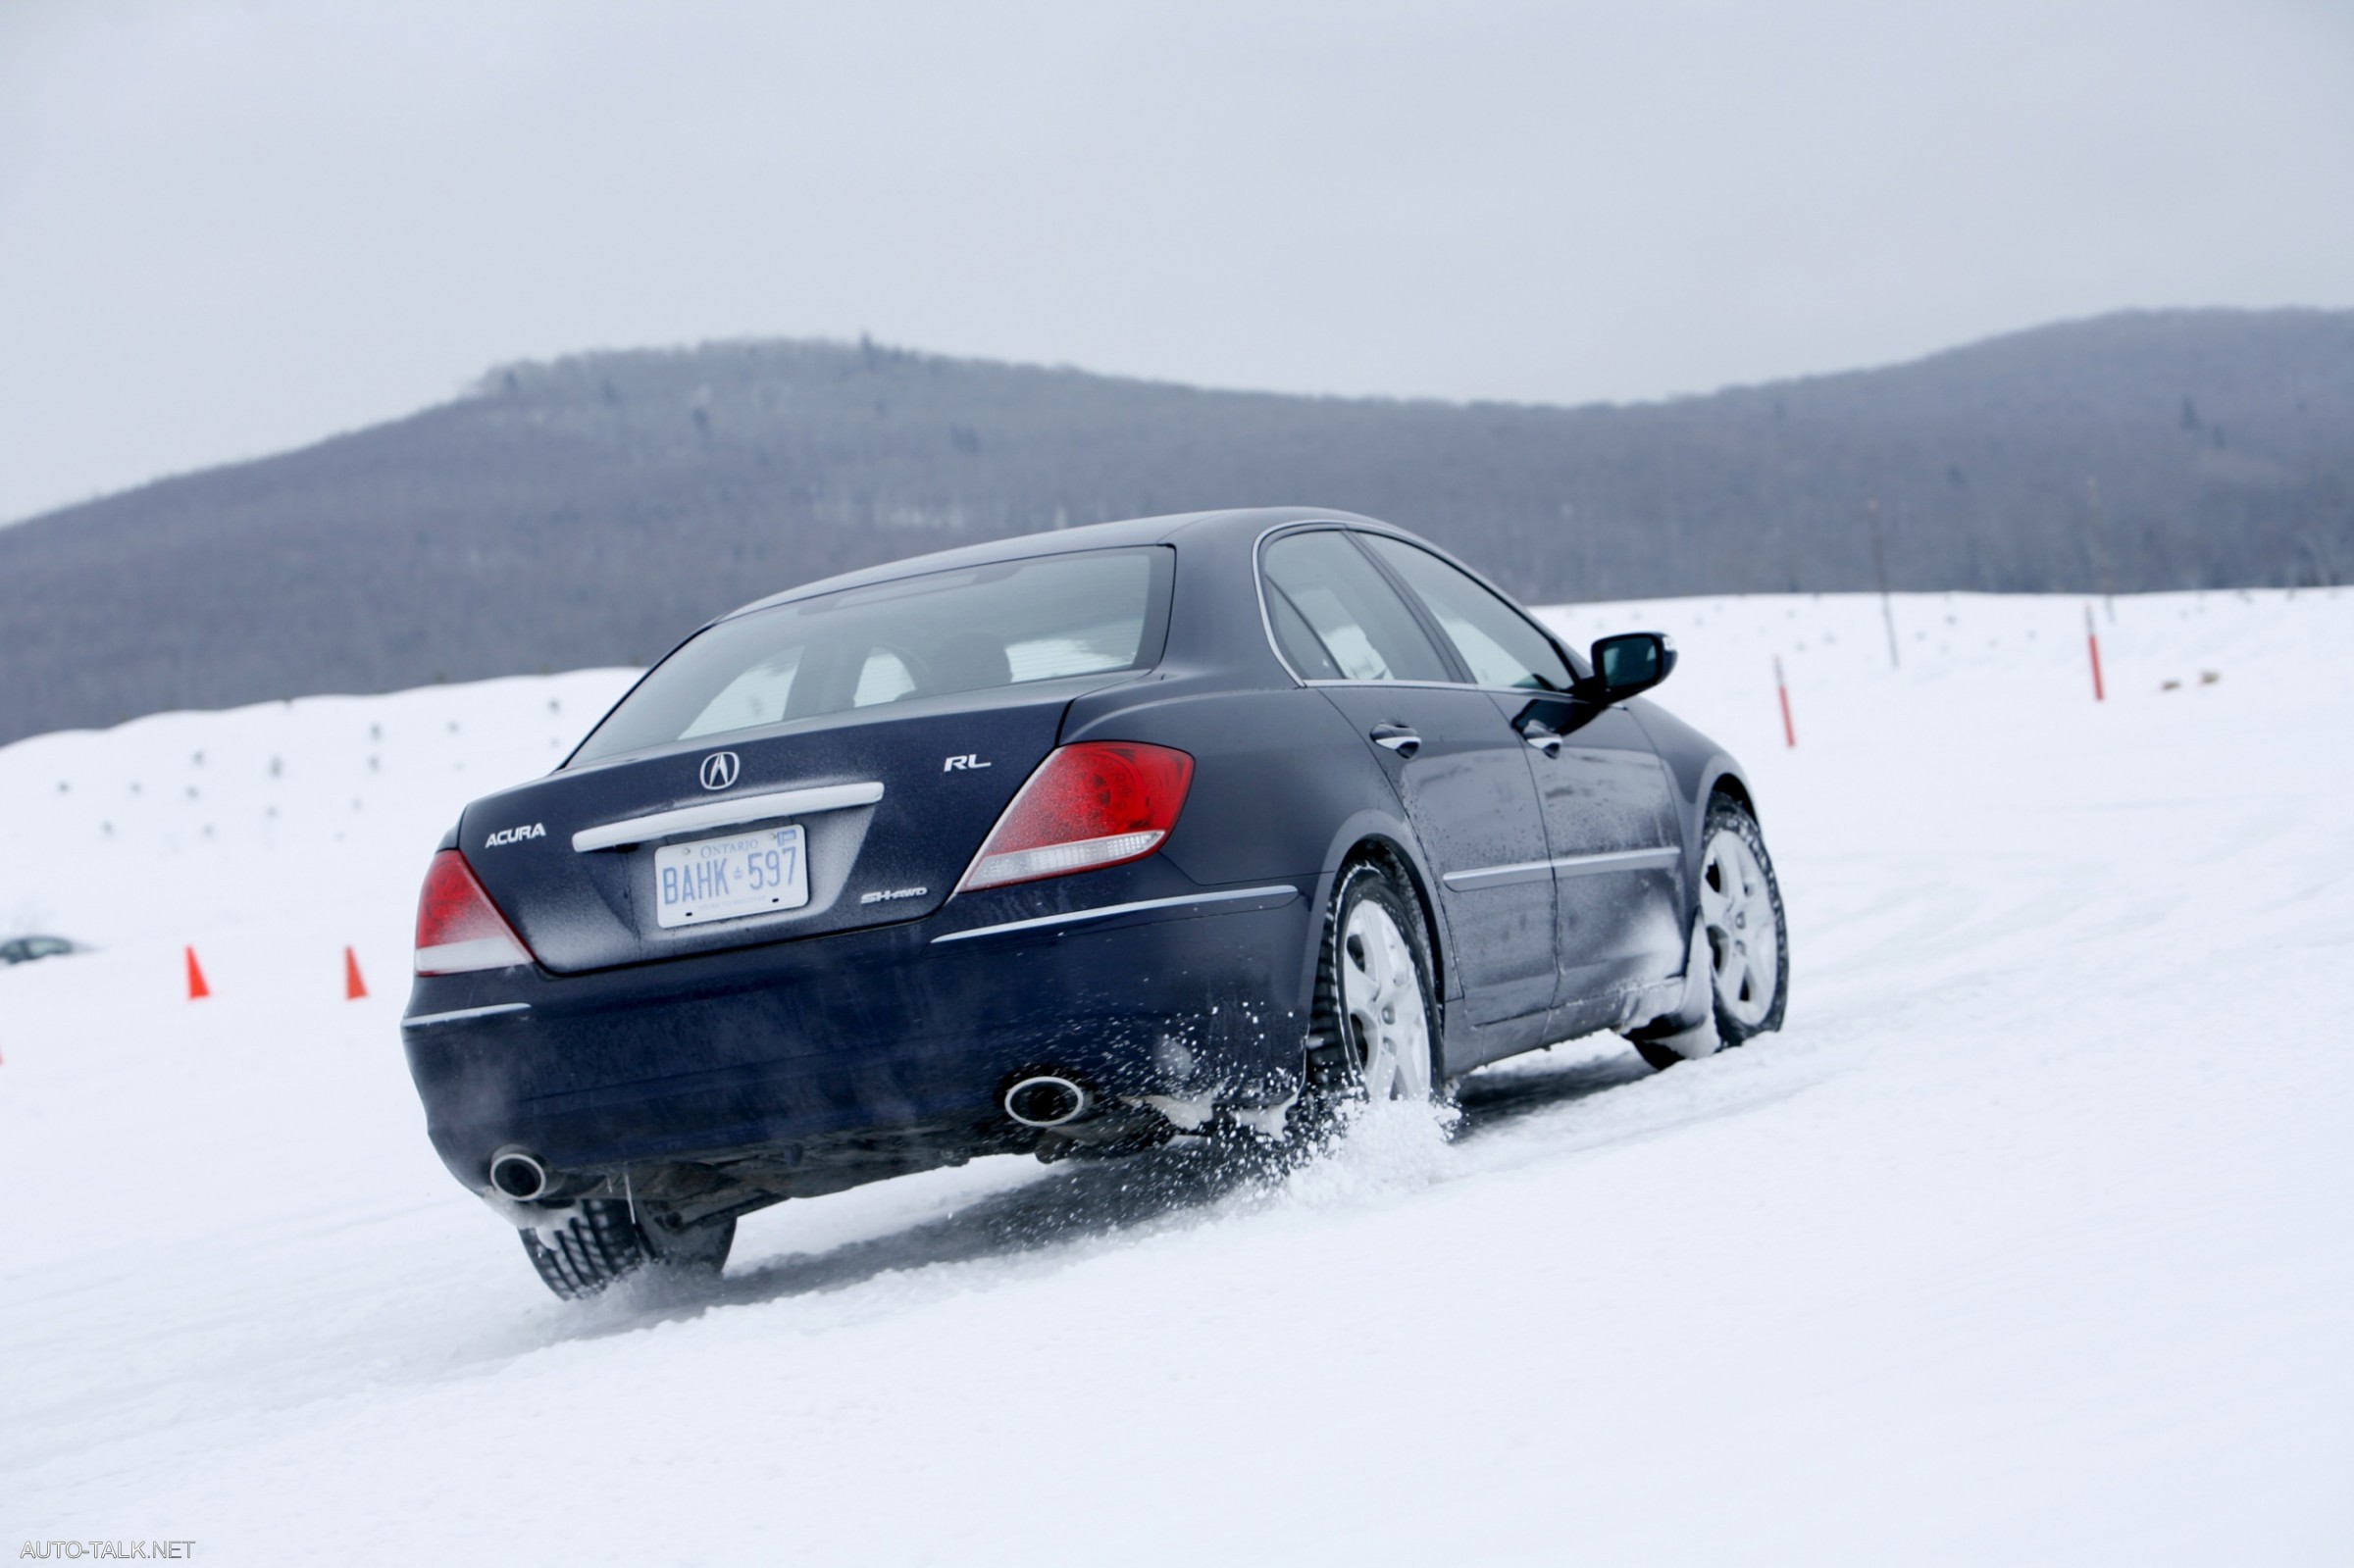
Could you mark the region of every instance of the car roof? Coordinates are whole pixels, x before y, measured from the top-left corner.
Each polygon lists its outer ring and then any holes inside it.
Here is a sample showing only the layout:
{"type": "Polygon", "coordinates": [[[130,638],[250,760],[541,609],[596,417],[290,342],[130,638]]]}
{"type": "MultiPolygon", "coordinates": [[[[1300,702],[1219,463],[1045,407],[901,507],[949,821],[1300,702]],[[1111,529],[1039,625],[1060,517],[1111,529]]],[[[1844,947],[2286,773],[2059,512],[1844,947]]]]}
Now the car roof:
{"type": "Polygon", "coordinates": [[[1292,506],[1203,511],[1109,522],[1023,534],[895,561],[804,584],[748,603],[716,619],[721,622],[768,607],[844,589],[881,583],[929,573],[1095,549],[1174,542],[1183,534],[1189,542],[1226,542],[1237,537],[1254,538],[1269,529],[1296,522],[1330,521],[1388,528],[1371,519],[1339,510],[1292,506]]]}

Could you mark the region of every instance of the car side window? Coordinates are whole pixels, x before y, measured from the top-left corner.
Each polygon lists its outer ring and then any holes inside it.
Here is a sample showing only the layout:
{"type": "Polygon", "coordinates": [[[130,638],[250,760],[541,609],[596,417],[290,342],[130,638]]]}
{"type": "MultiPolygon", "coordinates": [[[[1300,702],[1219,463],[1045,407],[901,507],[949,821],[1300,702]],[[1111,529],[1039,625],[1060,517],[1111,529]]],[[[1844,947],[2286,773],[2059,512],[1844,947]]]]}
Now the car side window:
{"type": "Polygon", "coordinates": [[[1306,680],[1343,680],[1342,672],[1289,595],[1270,585],[1268,595],[1269,614],[1280,649],[1294,670],[1306,680]]]}
{"type": "Polygon", "coordinates": [[[1326,530],[1285,535],[1267,546],[1262,559],[1270,612],[1280,645],[1296,670],[1308,679],[1443,682],[1453,679],[1444,660],[1400,595],[1339,531],[1326,530]]]}
{"type": "Polygon", "coordinates": [[[1513,606],[1464,573],[1430,552],[1385,535],[1363,534],[1365,544],[1404,581],[1435,618],[1479,685],[1554,691],[1567,691],[1575,677],[1554,643],[1513,606]]]}

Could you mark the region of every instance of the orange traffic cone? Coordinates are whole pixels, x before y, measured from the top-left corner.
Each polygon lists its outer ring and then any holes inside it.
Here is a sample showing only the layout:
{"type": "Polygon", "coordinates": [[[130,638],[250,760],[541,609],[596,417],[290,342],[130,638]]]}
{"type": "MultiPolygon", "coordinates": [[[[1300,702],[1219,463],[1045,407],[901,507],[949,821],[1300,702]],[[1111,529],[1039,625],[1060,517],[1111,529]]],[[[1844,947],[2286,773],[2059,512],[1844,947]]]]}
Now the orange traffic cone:
{"type": "Polygon", "coordinates": [[[209,997],[211,993],[204,975],[191,945],[184,948],[188,990],[188,999],[192,1001],[209,997]]]}
{"type": "Polygon", "coordinates": [[[365,998],[368,994],[353,949],[347,945],[345,950],[346,1000],[365,998]]]}

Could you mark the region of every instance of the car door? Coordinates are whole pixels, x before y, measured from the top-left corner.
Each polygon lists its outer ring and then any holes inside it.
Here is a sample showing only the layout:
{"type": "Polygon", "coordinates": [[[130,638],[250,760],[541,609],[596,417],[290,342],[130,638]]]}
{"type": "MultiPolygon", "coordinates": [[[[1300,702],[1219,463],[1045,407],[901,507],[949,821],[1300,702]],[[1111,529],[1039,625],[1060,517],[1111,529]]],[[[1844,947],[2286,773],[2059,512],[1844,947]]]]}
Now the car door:
{"type": "Polygon", "coordinates": [[[1555,915],[1544,824],[1524,744],[1487,695],[1466,685],[1398,590],[1343,530],[1323,529],[1280,534],[1263,548],[1261,567],[1270,622],[1293,671],[1332,700],[1381,761],[1434,873],[1464,1016],[1475,1026],[1546,1017],[1554,996],[1555,915]]]}
{"type": "Polygon", "coordinates": [[[1632,713],[1622,706],[1597,707],[1565,695],[1577,674],[1558,645],[1515,606],[1448,561],[1403,539],[1367,533],[1365,543],[1428,614],[1497,712],[1512,727],[1536,778],[1555,889],[1559,1028],[1580,1033],[1614,1021],[1626,992],[1682,973],[1686,952],[1680,823],[1671,777],[1632,713]]]}

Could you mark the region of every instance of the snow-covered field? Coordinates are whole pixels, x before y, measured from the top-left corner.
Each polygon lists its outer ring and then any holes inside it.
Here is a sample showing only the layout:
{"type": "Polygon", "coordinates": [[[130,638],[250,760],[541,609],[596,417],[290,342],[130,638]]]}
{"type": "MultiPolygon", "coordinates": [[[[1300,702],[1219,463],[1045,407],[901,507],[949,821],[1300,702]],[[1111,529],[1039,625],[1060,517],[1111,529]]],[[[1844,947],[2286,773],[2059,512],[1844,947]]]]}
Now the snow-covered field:
{"type": "Polygon", "coordinates": [[[1559,612],[1571,636],[1657,626],[1684,650],[1662,700],[1734,748],[1751,767],[1793,921],[1793,998],[1781,1037],[1655,1078],[1610,1039],[1572,1043],[1470,1079],[1455,1137],[1401,1111],[1274,1190],[1183,1153],[1083,1170],[1003,1160],[771,1210],[744,1223],[727,1279],[707,1295],[561,1304],[544,1293],[510,1234],[451,1183],[428,1149],[396,1041],[415,881],[462,799],[545,767],[628,679],[616,671],[148,720],[0,748],[0,925],[64,932],[102,950],[0,973],[0,1543],[180,1538],[213,1563],[2343,1563],[2354,1560],[2354,1037],[2345,997],[2354,979],[2354,594],[2124,597],[2101,623],[2111,700],[2091,702],[2078,599],[1899,596],[1899,672],[1871,597],[1688,600],[1559,612]],[[1787,664],[1800,745],[1784,748],[1769,659],[1787,664]],[[185,1001],[181,945],[194,944],[215,995],[185,1001]],[[375,993],[343,1000],[346,943],[375,993]]]}

